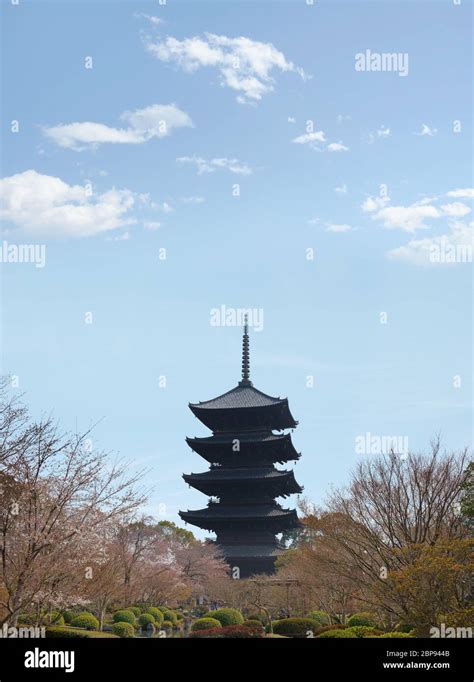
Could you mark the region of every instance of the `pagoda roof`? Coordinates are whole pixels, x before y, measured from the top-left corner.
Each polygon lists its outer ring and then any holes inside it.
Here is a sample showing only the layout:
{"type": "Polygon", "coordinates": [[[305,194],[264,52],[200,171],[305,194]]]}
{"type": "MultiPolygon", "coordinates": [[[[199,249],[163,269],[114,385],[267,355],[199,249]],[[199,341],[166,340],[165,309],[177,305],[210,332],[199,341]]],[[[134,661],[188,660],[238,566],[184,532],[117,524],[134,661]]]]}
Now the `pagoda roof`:
{"type": "Polygon", "coordinates": [[[192,510],[185,512],[179,512],[180,517],[185,521],[203,528],[207,528],[211,529],[216,526],[228,525],[234,522],[266,522],[273,527],[277,527],[282,530],[288,528],[299,526],[299,521],[295,510],[287,510],[273,504],[231,505],[219,503],[213,503],[206,508],[198,510],[192,510]]]}
{"type": "Polygon", "coordinates": [[[245,466],[247,462],[283,462],[299,459],[301,455],[296,450],[293,445],[290,433],[274,434],[270,431],[259,431],[261,432],[219,433],[206,437],[185,438],[190,448],[211,463],[221,462],[231,466],[245,466]],[[241,444],[238,452],[234,450],[235,440],[241,444]]]}
{"type": "Polygon", "coordinates": [[[236,387],[225,393],[213,399],[197,403],[190,403],[190,408],[209,409],[231,409],[254,408],[266,407],[278,404],[287,403],[287,398],[283,399],[270,396],[257,389],[249,383],[242,385],[240,382],[236,387]]]}
{"type": "Polygon", "coordinates": [[[284,496],[295,493],[302,493],[302,488],[295,480],[293,471],[281,471],[277,470],[272,467],[246,467],[240,468],[236,467],[231,469],[221,468],[215,468],[203,473],[183,475],[184,480],[190,485],[207,494],[218,494],[217,490],[227,488],[229,484],[236,483],[242,483],[244,486],[252,483],[268,485],[275,488],[278,496],[284,496]]]}

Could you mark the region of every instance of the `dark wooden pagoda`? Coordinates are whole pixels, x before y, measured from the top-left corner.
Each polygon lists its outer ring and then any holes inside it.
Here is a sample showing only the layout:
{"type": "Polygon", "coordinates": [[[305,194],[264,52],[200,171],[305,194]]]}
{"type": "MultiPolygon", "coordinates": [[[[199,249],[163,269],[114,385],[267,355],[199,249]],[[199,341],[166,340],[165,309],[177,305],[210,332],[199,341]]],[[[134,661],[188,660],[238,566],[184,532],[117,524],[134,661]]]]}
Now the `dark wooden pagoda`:
{"type": "Polygon", "coordinates": [[[255,388],[250,380],[249,341],[247,324],[245,324],[243,338],[242,379],[235,388],[212,400],[188,405],[195,416],[214,433],[211,437],[186,438],[189,447],[211,464],[209,470],[203,473],[184,474],[183,478],[192,487],[211,497],[207,507],[203,509],[178,513],[185,522],[216,533],[216,541],[232,570],[238,569],[241,578],[255,574],[273,574],[275,560],[285,550],[275,536],[300,525],[295,509],[284,509],[274,499],[302,492],[291,470],[279,470],[273,465],[299,459],[300,455],[294,448],[290,434],[283,431],[297,426],[289,410],[288,400],[269,396],[255,388]]]}

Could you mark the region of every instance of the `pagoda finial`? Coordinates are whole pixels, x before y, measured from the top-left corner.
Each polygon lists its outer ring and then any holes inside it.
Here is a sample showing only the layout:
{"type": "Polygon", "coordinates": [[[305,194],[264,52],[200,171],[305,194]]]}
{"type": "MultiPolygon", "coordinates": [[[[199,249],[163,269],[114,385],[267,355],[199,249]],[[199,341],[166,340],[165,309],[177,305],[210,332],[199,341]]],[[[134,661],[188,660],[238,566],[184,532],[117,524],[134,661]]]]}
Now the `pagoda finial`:
{"type": "Polygon", "coordinates": [[[249,347],[248,324],[248,315],[244,315],[244,329],[242,347],[242,379],[239,383],[239,385],[251,385],[250,376],[250,364],[249,347]]]}

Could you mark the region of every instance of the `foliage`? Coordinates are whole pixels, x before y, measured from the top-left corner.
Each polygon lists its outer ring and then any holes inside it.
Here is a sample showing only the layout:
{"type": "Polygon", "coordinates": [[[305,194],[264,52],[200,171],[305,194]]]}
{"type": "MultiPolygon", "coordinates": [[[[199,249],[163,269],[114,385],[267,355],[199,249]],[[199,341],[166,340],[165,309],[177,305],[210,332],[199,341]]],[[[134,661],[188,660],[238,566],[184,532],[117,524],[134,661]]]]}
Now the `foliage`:
{"type": "Polygon", "coordinates": [[[208,616],[216,619],[220,622],[222,626],[240,625],[245,621],[240,611],[234,608],[222,608],[217,610],[208,612],[208,616]]]}
{"type": "Polygon", "coordinates": [[[124,621],[120,621],[114,623],[112,627],[113,633],[118,636],[124,638],[133,638],[135,635],[135,630],[132,624],[124,621]]]}
{"type": "Polygon", "coordinates": [[[131,611],[126,609],[122,609],[115,612],[113,616],[113,622],[125,622],[131,624],[133,627],[136,623],[136,619],[135,614],[131,611]]]}
{"type": "Polygon", "coordinates": [[[286,636],[303,638],[304,637],[308,637],[308,632],[314,633],[317,628],[315,621],[309,618],[287,618],[273,622],[273,633],[286,636]]]}
{"type": "Polygon", "coordinates": [[[66,626],[52,626],[46,628],[46,638],[77,638],[81,639],[100,638],[115,638],[115,634],[95,631],[89,631],[82,629],[78,629],[66,626]]]}
{"type": "Polygon", "coordinates": [[[358,636],[350,629],[335,629],[331,630],[328,630],[324,632],[317,636],[317,638],[355,638],[358,636]]]}
{"type": "Polygon", "coordinates": [[[82,612],[75,616],[71,622],[71,626],[81,628],[88,630],[99,630],[99,622],[97,618],[92,614],[88,612],[82,612]]]}
{"type": "Polygon", "coordinates": [[[241,624],[246,627],[256,628],[263,628],[263,623],[259,620],[251,619],[247,619],[241,624]]]}
{"type": "Polygon", "coordinates": [[[241,624],[239,625],[232,625],[192,632],[189,637],[196,638],[259,638],[263,637],[263,630],[261,627],[255,628],[246,627],[241,624]]]}
{"type": "Polygon", "coordinates": [[[315,635],[318,635],[330,630],[340,629],[343,630],[348,629],[348,626],[343,624],[334,624],[330,625],[324,626],[315,630],[315,635]]]}
{"type": "Polygon", "coordinates": [[[392,631],[392,632],[385,633],[377,636],[380,638],[409,638],[414,636],[409,633],[399,632],[392,631]]]}
{"type": "Polygon", "coordinates": [[[126,607],[126,610],[130,611],[137,617],[142,613],[142,609],[140,607],[136,606],[128,606],[130,607],[126,607]]]}
{"type": "Polygon", "coordinates": [[[166,630],[168,629],[172,629],[173,628],[173,624],[172,622],[168,620],[164,620],[161,625],[162,628],[166,630]]]}
{"type": "Polygon", "coordinates": [[[355,626],[359,626],[376,627],[378,624],[375,615],[369,612],[362,612],[353,614],[349,619],[347,623],[349,627],[355,626]]]}
{"type": "Polygon", "coordinates": [[[192,633],[193,632],[213,628],[218,628],[222,627],[220,621],[214,618],[205,617],[199,619],[194,622],[191,628],[192,633]]]}
{"type": "Polygon", "coordinates": [[[155,625],[155,621],[154,616],[148,613],[144,613],[138,616],[138,623],[142,628],[146,628],[149,624],[155,625]]]}
{"type": "Polygon", "coordinates": [[[164,618],[162,611],[159,608],[150,606],[152,607],[147,607],[144,609],[144,613],[151,614],[154,618],[157,624],[159,625],[163,622],[164,618]]]}
{"type": "Polygon", "coordinates": [[[362,638],[366,637],[382,635],[383,631],[378,629],[374,627],[366,626],[354,626],[346,629],[345,631],[349,631],[354,633],[357,637],[362,638]]]}
{"type": "Polygon", "coordinates": [[[157,607],[159,611],[161,611],[164,620],[170,621],[173,625],[176,625],[177,621],[177,617],[175,612],[165,607],[157,607]]]}
{"type": "Polygon", "coordinates": [[[307,618],[314,620],[320,626],[328,625],[330,622],[329,616],[326,612],[319,610],[314,610],[307,614],[307,618]]]}

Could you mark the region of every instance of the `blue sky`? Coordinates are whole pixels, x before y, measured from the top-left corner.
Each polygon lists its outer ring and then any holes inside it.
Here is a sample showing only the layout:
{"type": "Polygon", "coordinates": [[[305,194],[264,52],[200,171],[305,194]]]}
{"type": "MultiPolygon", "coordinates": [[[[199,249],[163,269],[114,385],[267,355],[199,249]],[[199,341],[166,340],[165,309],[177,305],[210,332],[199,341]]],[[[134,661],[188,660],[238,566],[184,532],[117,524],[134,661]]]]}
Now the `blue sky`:
{"type": "Polygon", "coordinates": [[[263,310],[263,331],[250,331],[253,385],[272,395],[288,396],[298,426],[292,439],[303,455],[295,472],[308,498],[320,504],[331,485],[343,485],[360,455],[355,452],[355,438],[366,433],[407,437],[410,449],[425,450],[431,437],[440,431],[448,448],[458,449],[471,442],[472,263],[461,262],[462,248],[472,248],[471,90],[471,3],[433,2],[205,2],[35,2],[2,0],[3,112],[1,167],[3,243],[45,246],[45,267],[11,261],[2,265],[2,372],[16,376],[34,415],[53,412],[66,428],[86,428],[97,421],[93,446],[119,452],[137,467],[152,468],[146,482],[154,486],[148,511],[177,521],[177,510],[205,506],[205,497],[183,484],[181,473],[205,470],[205,463],[187,448],[183,438],[207,433],[187,408],[187,403],[209,399],[232,388],[239,380],[241,329],[209,324],[213,307],[263,310]],[[355,70],[356,54],[400,55],[391,70],[355,70]],[[436,262],[435,253],[456,252],[455,263],[436,262]]]}

